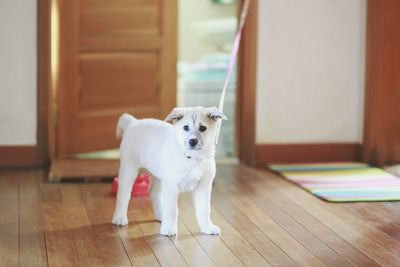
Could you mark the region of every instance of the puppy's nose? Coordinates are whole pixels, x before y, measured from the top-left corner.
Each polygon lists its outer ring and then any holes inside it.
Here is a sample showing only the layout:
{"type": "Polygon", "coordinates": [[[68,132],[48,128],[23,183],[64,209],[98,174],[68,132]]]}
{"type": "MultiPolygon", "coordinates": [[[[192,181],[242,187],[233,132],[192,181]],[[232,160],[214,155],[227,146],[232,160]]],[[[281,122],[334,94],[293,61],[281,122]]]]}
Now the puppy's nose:
{"type": "Polygon", "coordinates": [[[198,141],[198,139],[190,139],[189,142],[190,146],[193,147],[197,145],[198,141]]]}

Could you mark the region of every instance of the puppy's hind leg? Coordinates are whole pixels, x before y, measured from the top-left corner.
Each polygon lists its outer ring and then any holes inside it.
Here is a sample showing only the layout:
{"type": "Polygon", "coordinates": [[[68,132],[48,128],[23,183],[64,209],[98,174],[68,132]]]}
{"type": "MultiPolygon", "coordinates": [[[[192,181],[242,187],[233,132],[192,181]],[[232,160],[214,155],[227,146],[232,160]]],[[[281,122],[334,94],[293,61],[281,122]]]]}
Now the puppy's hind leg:
{"type": "Polygon", "coordinates": [[[128,224],[128,220],[127,213],[128,209],[129,201],[131,197],[131,193],[133,184],[138,174],[138,169],[136,165],[132,161],[127,159],[127,157],[121,157],[120,167],[118,181],[118,188],[116,204],[114,214],[111,222],[115,225],[123,226],[128,224]]]}
{"type": "Polygon", "coordinates": [[[154,177],[153,182],[150,195],[151,195],[153,211],[156,219],[160,221],[161,221],[162,217],[161,198],[161,183],[159,179],[154,177]]]}

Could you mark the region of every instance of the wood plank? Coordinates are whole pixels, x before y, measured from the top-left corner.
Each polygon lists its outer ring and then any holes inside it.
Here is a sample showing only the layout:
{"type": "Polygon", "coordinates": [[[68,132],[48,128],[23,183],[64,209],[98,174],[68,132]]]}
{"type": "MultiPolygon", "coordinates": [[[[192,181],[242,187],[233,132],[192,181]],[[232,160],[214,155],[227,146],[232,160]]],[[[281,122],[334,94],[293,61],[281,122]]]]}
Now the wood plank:
{"type": "Polygon", "coordinates": [[[15,174],[11,172],[2,172],[0,175],[0,246],[0,262],[6,266],[19,266],[19,207],[18,203],[19,199],[19,192],[18,177],[15,177],[15,174]]]}
{"type": "Polygon", "coordinates": [[[303,226],[282,211],[270,202],[267,201],[267,199],[257,196],[251,198],[256,205],[267,214],[287,232],[306,248],[320,259],[324,263],[329,266],[354,266],[345,259],[339,255],[333,250],[310,232],[303,226]]]}
{"type": "Polygon", "coordinates": [[[64,215],[68,220],[68,225],[67,227],[68,233],[71,238],[77,263],[80,266],[100,266],[104,265],[99,248],[97,246],[93,230],[84,205],[83,201],[81,197],[80,188],[78,184],[67,184],[60,187],[61,194],[64,210],[64,215]]]}
{"type": "MultiPolygon", "coordinates": [[[[138,224],[131,222],[128,227],[114,227],[118,234],[133,266],[159,266],[159,263],[152,250],[150,246],[144,237],[140,229],[138,224]]],[[[102,203],[103,206],[106,206],[108,211],[113,212],[115,204],[115,196],[110,196],[110,184],[97,184],[93,186],[96,188],[91,192],[95,192],[97,197],[97,201],[102,203]]],[[[111,217],[112,213],[110,213],[109,222],[107,222],[111,224],[111,217]]]]}
{"type": "Polygon", "coordinates": [[[221,240],[225,243],[241,262],[246,266],[272,266],[242,235],[239,231],[238,231],[221,215],[212,207],[212,212],[215,224],[219,225],[224,230],[224,234],[220,236],[221,240]]]}
{"type": "MultiPolygon", "coordinates": [[[[263,179],[261,183],[257,183],[256,187],[259,189],[256,195],[263,195],[264,202],[272,203],[282,210],[286,212],[286,214],[298,222],[305,227],[323,242],[333,249],[339,254],[355,265],[358,266],[373,266],[378,264],[373,260],[353,246],[347,241],[341,237],[316,218],[311,215],[305,210],[300,207],[295,203],[280,193],[270,185],[269,186],[268,180],[263,179]]],[[[252,181],[259,180],[246,169],[241,169],[230,176],[234,176],[233,180],[241,181],[240,184],[245,183],[249,183],[249,177],[252,177],[252,181]]],[[[224,179],[225,181],[229,175],[224,175],[224,179]]]]}
{"type": "MultiPolygon", "coordinates": [[[[219,237],[229,248],[242,263],[246,266],[270,266],[269,262],[229,223],[218,211],[212,208],[212,214],[213,222],[217,225],[223,229],[224,233],[219,237]]],[[[188,204],[192,202],[192,200],[189,194],[181,194],[181,203],[186,203],[188,204]]],[[[192,209],[193,211],[193,205],[191,205],[192,209]]]]}
{"type": "Polygon", "coordinates": [[[45,232],[47,251],[47,257],[49,266],[76,266],[77,264],[74,253],[73,243],[67,229],[68,218],[65,217],[65,210],[60,196],[59,185],[55,184],[42,184],[42,200],[44,211],[43,210],[45,232]]]}
{"type": "Polygon", "coordinates": [[[213,201],[212,202],[217,209],[246,239],[260,254],[264,256],[271,265],[276,266],[297,266],[297,264],[283,251],[274,243],[252,222],[248,218],[246,214],[238,210],[226,199],[222,197],[224,193],[220,192],[214,185],[213,201]]]}
{"type": "Polygon", "coordinates": [[[334,266],[398,266],[400,250],[400,203],[357,203],[335,204],[323,202],[296,186],[266,171],[252,169],[242,166],[219,166],[212,199],[212,215],[214,222],[222,227],[222,237],[200,235],[189,194],[182,195],[179,205],[180,216],[178,237],[166,237],[158,235],[160,224],[154,218],[149,197],[134,198],[129,208],[130,226],[116,228],[110,224],[116,198],[110,194],[110,184],[58,184],[44,183],[42,179],[44,174],[42,170],[0,171],[0,265],[9,266],[45,265],[54,266],[101,266],[105,265],[134,266],[230,266],[255,265],[292,266],[296,265],[313,266],[325,265],[334,266]]]}
{"type": "Polygon", "coordinates": [[[188,266],[188,264],[177,248],[172,241],[170,237],[162,236],[159,234],[160,228],[160,224],[155,218],[150,207],[147,205],[149,201],[148,197],[135,198],[133,210],[131,206],[130,213],[132,216],[128,217],[131,221],[133,217],[134,220],[139,226],[142,232],[157,258],[161,265],[162,266],[188,266]]]}
{"type": "Polygon", "coordinates": [[[113,212],[113,208],[110,204],[114,198],[111,193],[105,194],[104,187],[110,188],[110,184],[81,184],[81,190],[82,196],[90,222],[91,222],[97,246],[100,251],[100,254],[106,266],[132,266],[130,259],[126,251],[115,227],[111,224],[111,220],[113,212]]]}
{"type": "Polygon", "coordinates": [[[179,219],[178,226],[178,235],[175,237],[170,237],[181,254],[189,265],[190,266],[196,266],[200,267],[207,266],[216,266],[201,246],[187,228],[181,219],[179,219]]]}
{"type": "Polygon", "coordinates": [[[289,233],[325,263],[329,265],[347,266],[352,265],[373,265],[375,262],[353,247],[335,233],[311,216],[304,210],[297,208],[295,203],[288,200],[278,193],[263,180],[263,184],[257,183],[257,176],[250,180],[247,178],[252,175],[244,170],[239,170],[232,175],[224,175],[224,179],[217,180],[220,184],[217,188],[225,194],[230,194],[234,196],[239,196],[239,198],[247,198],[254,202],[256,205],[273,219],[289,233]]]}
{"type": "Polygon", "coordinates": [[[276,244],[290,257],[298,264],[308,266],[325,266],[325,264],[308,250],[302,246],[299,242],[286,232],[280,225],[275,222],[266,214],[262,211],[253,203],[247,199],[243,198],[239,199],[231,196],[226,196],[232,204],[236,207],[242,212],[246,213],[248,217],[255,225],[262,230],[264,234],[276,244]]]}
{"type": "Polygon", "coordinates": [[[146,239],[143,235],[138,224],[134,224],[130,223],[129,227],[122,227],[117,230],[119,234],[133,266],[160,266],[160,265],[151,248],[146,239]]]}
{"type": "Polygon", "coordinates": [[[400,217],[398,214],[400,210],[399,209],[398,203],[347,203],[341,204],[348,210],[366,222],[374,225],[383,232],[395,239],[400,241],[400,217]]]}
{"type": "Polygon", "coordinates": [[[218,266],[243,266],[243,264],[231,250],[221,239],[219,236],[204,235],[200,234],[197,224],[192,206],[187,205],[184,201],[180,201],[179,206],[179,215],[182,221],[187,228],[206,252],[213,262],[218,266]]]}
{"type": "Polygon", "coordinates": [[[19,174],[20,194],[19,199],[20,221],[20,237],[19,241],[20,253],[20,266],[47,266],[47,261],[44,222],[42,214],[43,214],[43,209],[41,201],[41,197],[40,184],[43,180],[45,173],[40,170],[36,170],[32,171],[24,171],[19,174]]]}
{"type": "Polygon", "coordinates": [[[254,172],[255,175],[260,175],[269,181],[271,185],[293,201],[297,203],[315,217],[319,218],[326,225],[352,244],[379,264],[386,265],[396,265],[399,261],[398,255],[400,252],[400,246],[397,242],[382,232],[366,224],[362,221],[355,218],[349,213],[343,210],[341,206],[323,202],[305,192],[305,191],[287,182],[275,175],[262,170],[261,173],[254,172]]]}

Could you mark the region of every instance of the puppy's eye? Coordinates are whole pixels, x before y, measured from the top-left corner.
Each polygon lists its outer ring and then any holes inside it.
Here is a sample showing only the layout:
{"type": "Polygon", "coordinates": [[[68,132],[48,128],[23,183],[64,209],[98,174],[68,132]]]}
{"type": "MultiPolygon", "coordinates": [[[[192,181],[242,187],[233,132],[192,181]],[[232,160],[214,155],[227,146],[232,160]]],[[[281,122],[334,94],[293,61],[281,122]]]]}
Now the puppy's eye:
{"type": "Polygon", "coordinates": [[[202,125],[199,127],[199,131],[202,132],[206,131],[207,129],[207,127],[202,125]]]}
{"type": "Polygon", "coordinates": [[[189,127],[190,126],[186,125],[182,128],[186,131],[189,131],[189,127]]]}

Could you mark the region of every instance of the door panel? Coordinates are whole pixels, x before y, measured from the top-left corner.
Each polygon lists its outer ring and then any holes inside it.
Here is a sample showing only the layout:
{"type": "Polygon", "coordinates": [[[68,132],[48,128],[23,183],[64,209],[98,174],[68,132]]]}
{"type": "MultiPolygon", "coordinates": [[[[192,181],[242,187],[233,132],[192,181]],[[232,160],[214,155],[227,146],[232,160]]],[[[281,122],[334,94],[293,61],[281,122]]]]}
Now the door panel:
{"type": "Polygon", "coordinates": [[[104,53],[100,54],[90,54],[81,56],[80,60],[79,89],[81,93],[80,106],[80,111],[126,107],[127,108],[133,105],[157,105],[157,85],[157,63],[160,59],[153,53],[125,53],[117,54],[104,53]]]}
{"type": "Polygon", "coordinates": [[[139,118],[148,117],[163,118],[176,104],[176,65],[177,55],[176,32],[177,27],[176,0],[168,1],[168,7],[163,0],[70,0],[68,1],[59,1],[60,9],[60,79],[57,94],[59,108],[57,134],[57,154],[60,155],[114,148],[118,146],[118,142],[115,138],[115,129],[118,117],[125,111],[139,118]]]}
{"type": "Polygon", "coordinates": [[[145,33],[149,33],[156,34],[160,32],[161,8],[161,0],[155,0],[151,1],[147,0],[118,0],[114,1],[106,0],[101,1],[97,0],[83,0],[80,10],[80,35],[99,35],[145,33]]]}

